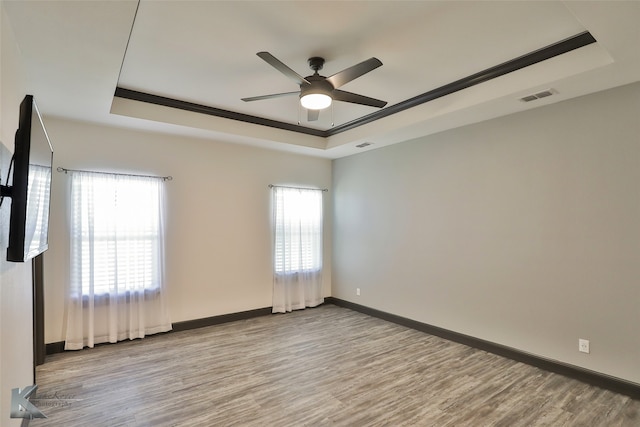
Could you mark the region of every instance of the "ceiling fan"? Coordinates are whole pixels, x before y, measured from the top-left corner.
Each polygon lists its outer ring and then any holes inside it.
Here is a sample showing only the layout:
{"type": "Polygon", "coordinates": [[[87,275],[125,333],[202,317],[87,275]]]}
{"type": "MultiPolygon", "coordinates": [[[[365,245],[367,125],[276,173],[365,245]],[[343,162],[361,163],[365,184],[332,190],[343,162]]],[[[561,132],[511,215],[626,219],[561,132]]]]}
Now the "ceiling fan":
{"type": "Polygon", "coordinates": [[[325,61],[322,57],[313,57],[308,59],[309,66],[314,71],[313,75],[305,77],[301,76],[268,52],[258,52],[257,56],[297,83],[300,87],[300,91],[273,94],[246,98],[241,99],[246,102],[269,99],[287,96],[299,95],[301,105],[308,110],[308,121],[314,121],[318,119],[320,110],[330,107],[333,100],[380,108],[385,106],[388,102],[337,89],[345,84],[381,66],[382,62],[374,57],[343,70],[329,77],[320,76],[318,71],[322,69],[325,61]]]}

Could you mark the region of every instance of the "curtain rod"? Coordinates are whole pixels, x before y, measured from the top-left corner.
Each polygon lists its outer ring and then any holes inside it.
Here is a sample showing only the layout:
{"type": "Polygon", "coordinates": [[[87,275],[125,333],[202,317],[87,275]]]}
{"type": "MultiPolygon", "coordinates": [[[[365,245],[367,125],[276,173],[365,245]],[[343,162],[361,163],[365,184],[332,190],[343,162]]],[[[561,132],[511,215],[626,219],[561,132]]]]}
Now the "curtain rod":
{"type": "Polygon", "coordinates": [[[57,167],[57,171],[66,173],[71,172],[88,172],[92,173],[112,175],[129,176],[137,177],[156,178],[162,179],[164,181],[170,181],[174,178],[171,176],[158,176],[146,175],[134,174],[118,173],[108,172],[96,171],[92,171],[73,169],[69,169],[61,167],[57,167]]]}
{"type": "Polygon", "coordinates": [[[276,188],[274,187],[281,188],[297,189],[304,190],[316,190],[324,192],[328,192],[329,190],[325,188],[323,189],[314,188],[298,187],[286,186],[282,186],[270,184],[267,186],[270,188],[276,188]]]}

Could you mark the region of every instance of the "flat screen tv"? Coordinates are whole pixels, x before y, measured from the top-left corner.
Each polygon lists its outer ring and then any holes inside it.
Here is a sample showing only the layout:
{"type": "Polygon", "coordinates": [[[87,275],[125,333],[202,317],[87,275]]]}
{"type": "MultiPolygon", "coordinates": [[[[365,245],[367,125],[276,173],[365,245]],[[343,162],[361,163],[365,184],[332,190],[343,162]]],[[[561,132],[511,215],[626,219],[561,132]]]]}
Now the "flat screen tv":
{"type": "Polygon", "coordinates": [[[15,147],[12,161],[13,177],[11,186],[3,186],[1,195],[11,197],[11,204],[9,240],[7,251],[7,261],[18,262],[24,262],[40,254],[48,249],[49,214],[53,154],[53,150],[41,116],[34,99],[32,95],[26,95],[20,106],[19,126],[15,136],[15,147]]]}

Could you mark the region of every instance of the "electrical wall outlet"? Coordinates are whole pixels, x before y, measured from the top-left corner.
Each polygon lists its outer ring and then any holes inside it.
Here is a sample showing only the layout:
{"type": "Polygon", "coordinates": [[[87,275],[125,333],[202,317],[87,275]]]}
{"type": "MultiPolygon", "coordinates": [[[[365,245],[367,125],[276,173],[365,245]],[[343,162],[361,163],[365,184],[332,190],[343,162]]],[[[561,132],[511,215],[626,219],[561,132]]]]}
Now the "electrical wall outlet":
{"type": "Polygon", "coordinates": [[[356,295],[359,296],[360,296],[361,292],[360,294],[360,288],[356,288],[356,295]]]}
{"type": "Polygon", "coordinates": [[[589,340],[583,339],[579,339],[579,351],[585,353],[590,353],[590,349],[589,347],[590,345],[589,340]]]}

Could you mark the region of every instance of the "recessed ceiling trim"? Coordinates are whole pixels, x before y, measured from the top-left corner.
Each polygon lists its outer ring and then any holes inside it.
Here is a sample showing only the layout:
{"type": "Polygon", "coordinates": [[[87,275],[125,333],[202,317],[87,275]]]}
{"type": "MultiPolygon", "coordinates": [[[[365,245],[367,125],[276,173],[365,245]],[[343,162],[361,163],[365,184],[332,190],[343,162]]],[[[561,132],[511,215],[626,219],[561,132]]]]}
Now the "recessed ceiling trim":
{"type": "Polygon", "coordinates": [[[595,38],[587,31],[543,48],[466,77],[378,111],[335,127],[326,132],[330,136],[340,133],[382,118],[459,91],[496,78],[554,57],[597,42],[595,38]]]}
{"type": "Polygon", "coordinates": [[[120,87],[116,87],[114,96],[126,99],[179,109],[187,111],[210,115],[234,120],[277,128],[315,136],[326,137],[326,131],[306,127],[250,115],[208,106],[156,95],[124,88],[120,87]]]}
{"type": "Polygon", "coordinates": [[[596,42],[596,40],[587,30],[574,36],[516,58],[461,79],[367,115],[327,130],[321,130],[222,109],[123,88],[118,86],[113,96],[127,99],[164,106],[209,115],[291,131],[315,136],[328,137],[341,133],[442,97],[493,79],[596,42]]]}

